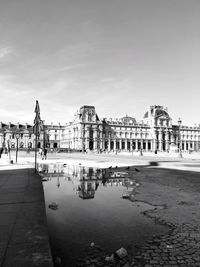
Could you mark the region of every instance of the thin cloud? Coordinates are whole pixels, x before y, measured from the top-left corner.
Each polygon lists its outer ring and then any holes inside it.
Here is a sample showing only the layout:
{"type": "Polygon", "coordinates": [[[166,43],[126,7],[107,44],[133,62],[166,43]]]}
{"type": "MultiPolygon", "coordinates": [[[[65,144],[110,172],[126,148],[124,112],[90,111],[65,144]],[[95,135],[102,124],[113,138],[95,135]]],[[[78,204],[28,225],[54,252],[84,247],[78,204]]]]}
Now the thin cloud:
{"type": "Polygon", "coordinates": [[[67,71],[80,68],[85,66],[87,64],[80,63],[82,64],[77,64],[66,66],[57,70],[57,72],[67,71]]]}
{"type": "Polygon", "coordinates": [[[37,71],[39,72],[41,76],[45,76],[43,75],[47,76],[55,74],[69,71],[74,70],[76,70],[85,66],[86,66],[86,64],[80,63],[81,64],[76,64],[65,66],[58,68],[49,69],[45,68],[47,69],[41,69],[37,71]]]}
{"type": "Polygon", "coordinates": [[[113,77],[109,77],[111,78],[106,78],[101,80],[102,83],[108,83],[116,81],[117,79],[113,77]]]}
{"type": "Polygon", "coordinates": [[[0,61],[5,59],[8,55],[12,54],[14,50],[11,46],[0,46],[0,61]]]}

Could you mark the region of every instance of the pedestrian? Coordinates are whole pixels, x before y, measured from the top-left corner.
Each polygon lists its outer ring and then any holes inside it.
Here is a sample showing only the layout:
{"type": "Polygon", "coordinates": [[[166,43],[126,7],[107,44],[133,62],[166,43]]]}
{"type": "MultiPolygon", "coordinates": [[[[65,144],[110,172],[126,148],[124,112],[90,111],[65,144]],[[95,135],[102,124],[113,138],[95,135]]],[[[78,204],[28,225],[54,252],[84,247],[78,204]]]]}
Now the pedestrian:
{"type": "Polygon", "coordinates": [[[47,148],[44,148],[43,153],[43,158],[41,158],[46,160],[47,158],[47,148]]]}
{"type": "Polygon", "coordinates": [[[0,150],[0,159],[3,152],[3,147],[1,147],[0,150]]]}
{"type": "Polygon", "coordinates": [[[42,148],[39,148],[39,153],[38,153],[41,159],[43,156],[43,152],[42,148]]]}

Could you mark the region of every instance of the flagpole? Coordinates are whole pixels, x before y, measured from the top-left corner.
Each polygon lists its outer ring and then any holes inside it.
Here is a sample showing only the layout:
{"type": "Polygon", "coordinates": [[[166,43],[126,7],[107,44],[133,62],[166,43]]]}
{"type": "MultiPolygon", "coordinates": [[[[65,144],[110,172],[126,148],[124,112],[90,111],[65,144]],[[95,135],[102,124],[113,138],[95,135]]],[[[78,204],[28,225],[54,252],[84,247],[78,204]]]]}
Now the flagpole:
{"type": "Polygon", "coordinates": [[[41,122],[40,113],[40,109],[38,100],[36,100],[35,113],[36,113],[34,121],[34,125],[35,141],[35,173],[37,173],[37,154],[38,142],[38,138],[40,131],[41,122]]]}
{"type": "Polygon", "coordinates": [[[35,136],[35,173],[37,173],[37,133],[35,136]]]}

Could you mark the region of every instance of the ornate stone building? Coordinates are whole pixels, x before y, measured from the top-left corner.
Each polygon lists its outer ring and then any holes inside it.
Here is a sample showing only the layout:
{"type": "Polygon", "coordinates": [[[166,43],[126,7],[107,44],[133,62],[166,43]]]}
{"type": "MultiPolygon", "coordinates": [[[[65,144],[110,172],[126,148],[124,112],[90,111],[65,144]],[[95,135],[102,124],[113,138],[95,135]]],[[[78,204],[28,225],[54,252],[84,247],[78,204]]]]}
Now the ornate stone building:
{"type": "Polygon", "coordinates": [[[143,119],[138,123],[135,118],[127,116],[123,117],[120,119],[106,119],[108,118],[99,119],[94,106],[82,106],[74,116],[74,120],[66,125],[64,130],[62,130],[62,137],[60,141],[60,147],[74,150],[85,151],[93,150],[98,152],[101,151],[137,151],[141,150],[146,151],[166,151],[179,150],[179,145],[182,151],[200,151],[200,126],[190,127],[181,125],[181,121],[177,125],[172,124],[172,120],[168,113],[167,109],[162,106],[155,105],[150,107],[144,115],[143,119]]]}
{"type": "Polygon", "coordinates": [[[45,125],[46,141],[46,146],[52,149],[59,149],[60,147],[61,140],[62,138],[62,134],[65,128],[65,126],[64,126],[59,123],[56,125],[52,123],[49,125],[45,125]]]}
{"type": "Polygon", "coordinates": [[[16,148],[16,144],[18,141],[18,145],[19,149],[23,149],[32,148],[35,146],[35,138],[32,125],[27,124],[23,125],[19,123],[17,124],[9,123],[7,124],[0,122],[0,147],[7,148],[8,146],[12,149],[14,149],[16,148]]]}
{"type": "MultiPolygon", "coordinates": [[[[18,149],[20,150],[35,149],[35,136],[34,132],[33,125],[27,124],[22,124],[18,123],[16,124],[10,123],[6,124],[2,122],[0,122],[0,147],[6,148],[10,147],[11,150],[16,148],[18,142],[18,149]]],[[[42,122],[41,120],[41,129],[37,144],[37,147],[45,147],[49,148],[58,149],[60,148],[60,141],[62,136],[62,132],[65,127],[59,124],[57,125],[49,124],[51,125],[45,125],[43,120],[42,122]]]]}
{"type": "MultiPolygon", "coordinates": [[[[58,149],[84,151],[93,151],[97,152],[104,151],[153,151],[169,151],[178,150],[180,146],[182,151],[200,151],[200,126],[189,127],[181,124],[181,120],[178,124],[172,124],[172,120],[166,108],[158,105],[154,105],[149,107],[148,111],[144,115],[143,119],[139,122],[134,118],[127,116],[117,119],[106,119],[108,118],[99,119],[94,106],[82,106],[76,113],[72,122],[65,125],[56,124],[44,125],[44,121],[41,121],[41,130],[38,142],[37,147],[47,147],[53,149],[58,149]]],[[[0,147],[9,147],[14,150],[18,141],[19,150],[35,148],[35,136],[33,132],[33,126],[28,124],[15,124],[9,123],[7,124],[0,122],[0,147]]]]}

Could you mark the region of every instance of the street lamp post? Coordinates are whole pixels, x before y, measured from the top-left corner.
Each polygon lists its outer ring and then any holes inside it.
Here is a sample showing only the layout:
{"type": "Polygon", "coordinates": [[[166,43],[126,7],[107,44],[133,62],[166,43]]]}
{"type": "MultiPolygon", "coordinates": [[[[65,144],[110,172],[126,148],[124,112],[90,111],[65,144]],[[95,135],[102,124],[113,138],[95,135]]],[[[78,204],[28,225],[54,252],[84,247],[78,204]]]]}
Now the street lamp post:
{"type": "Polygon", "coordinates": [[[69,151],[70,153],[70,148],[71,136],[71,130],[69,130],[69,141],[68,148],[69,146],[69,151]]]}
{"type": "Polygon", "coordinates": [[[142,147],[142,126],[140,129],[141,140],[140,138],[140,156],[143,156],[142,147]]]}
{"type": "Polygon", "coordinates": [[[45,134],[46,136],[45,129],[45,120],[41,121],[43,122],[43,149],[47,148],[46,147],[46,143],[45,136],[46,138],[45,134]]]}
{"type": "Polygon", "coordinates": [[[15,137],[16,135],[16,162],[17,164],[18,152],[18,142],[20,135],[19,133],[16,133],[15,137]]]}
{"type": "Polygon", "coordinates": [[[178,157],[181,158],[182,158],[181,142],[181,135],[180,131],[181,125],[182,122],[180,118],[179,117],[178,124],[179,128],[178,129],[178,138],[179,148],[179,152],[178,157]]]}

